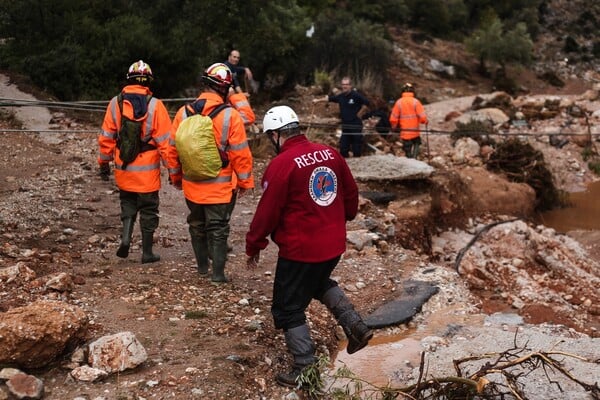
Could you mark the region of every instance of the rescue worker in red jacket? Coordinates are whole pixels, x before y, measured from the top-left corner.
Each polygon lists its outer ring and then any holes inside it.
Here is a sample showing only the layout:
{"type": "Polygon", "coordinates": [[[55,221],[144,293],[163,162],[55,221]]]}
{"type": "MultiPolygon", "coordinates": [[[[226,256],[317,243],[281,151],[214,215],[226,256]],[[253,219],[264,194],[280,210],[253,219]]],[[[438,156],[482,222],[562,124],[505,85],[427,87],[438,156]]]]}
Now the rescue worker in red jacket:
{"type": "Polygon", "coordinates": [[[344,293],[330,276],[346,248],[346,221],[354,219],[358,210],[358,189],[347,163],[340,153],[329,146],[310,142],[301,131],[296,113],[289,106],[277,106],[270,109],[264,117],[263,129],[273,143],[278,154],[266,168],[262,181],[263,193],[246,237],[247,268],[253,269],[257,266],[261,250],[267,248],[269,236],[278,246],[279,250],[273,287],[272,314],[276,328],[283,329],[287,347],[295,360],[291,372],[277,374],[276,381],[281,385],[294,387],[303,369],[315,362],[315,349],[306,320],[305,311],[312,299],[317,299],[330,310],[344,330],[349,340],[347,350],[350,355],[365,347],[373,335],[344,293]]]}
{"type": "Polygon", "coordinates": [[[402,89],[402,95],[395,103],[392,109],[389,119],[391,127],[393,132],[400,132],[400,137],[402,141],[404,151],[407,158],[416,158],[419,153],[419,148],[421,143],[420,132],[420,124],[428,124],[428,120],[421,102],[415,96],[414,86],[410,83],[406,83],[402,89]]]}
{"type": "MultiPolygon", "coordinates": [[[[213,118],[213,129],[216,142],[228,155],[229,163],[216,178],[198,181],[186,176],[184,170],[171,176],[171,182],[177,187],[182,188],[190,213],[187,218],[193,248],[199,273],[203,275],[208,273],[209,255],[212,260],[212,272],[211,281],[216,282],[228,282],[224,272],[227,256],[227,240],[230,232],[231,202],[233,192],[237,185],[240,197],[255,186],[252,171],[252,156],[248,144],[243,120],[239,112],[234,107],[226,107],[213,118]],[[237,184],[234,180],[234,174],[237,178],[237,184]]],[[[202,113],[207,116],[211,111],[225,102],[232,83],[232,75],[228,67],[221,63],[215,63],[206,69],[201,79],[205,90],[196,98],[205,102],[202,113]]],[[[188,106],[182,106],[174,117],[171,133],[171,144],[169,156],[169,162],[181,168],[176,146],[177,129],[182,121],[189,116],[188,106]]]]}
{"type": "Polygon", "coordinates": [[[102,131],[98,138],[100,175],[103,180],[109,180],[111,161],[114,165],[114,178],[119,191],[122,227],[121,242],[116,254],[122,258],[128,257],[135,220],[139,212],[142,238],[142,263],[152,263],[160,260],[160,256],[153,253],[153,236],[159,222],[158,210],[159,206],[159,190],[161,186],[160,171],[161,158],[166,166],[170,134],[171,122],[168,112],[162,101],[152,96],[149,86],[153,79],[152,71],[149,65],[140,60],[129,67],[126,77],[128,82],[119,95],[112,98],[109,103],[103,120],[102,131]],[[128,118],[141,121],[141,149],[136,158],[130,163],[125,163],[121,160],[117,134],[121,126],[122,115],[128,118]]]}

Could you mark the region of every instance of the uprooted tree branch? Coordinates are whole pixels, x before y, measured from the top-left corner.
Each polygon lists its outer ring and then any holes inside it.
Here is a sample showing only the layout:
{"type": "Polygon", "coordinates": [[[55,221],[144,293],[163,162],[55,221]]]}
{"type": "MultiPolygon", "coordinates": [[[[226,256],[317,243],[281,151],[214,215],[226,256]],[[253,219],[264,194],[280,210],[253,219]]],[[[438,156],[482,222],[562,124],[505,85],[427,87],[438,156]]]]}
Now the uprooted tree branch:
{"type": "MultiPolygon", "coordinates": [[[[498,399],[513,398],[519,400],[529,399],[524,391],[526,380],[534,370],[542,370],[549,384],[554,386],[559,392],[564,392],[558,377],[575,382],[589,393],[592,399],[600,399],[600,388],[597,383],[587,383],[572,374],[564,363],[566,357],[587,363],[600,364],[600,359],[592,360],[562,351],[531,351],[526,345],[517,346],[517,333],[515,333],[514,347],[499,353],[489,353],[452,360],[457,376],[427,377],[427,370],[425,352],[421,353],[419,376],[415,383],[405,387],[377,386],[358,377],[347,368],[342,367],[330,378],[326,388],[322,379],[315,379],[315,373],[308,373],[309,379],[300,379],[300,383],[310,398],[341,399],[379,399],[383,400],[400,399],[422,400],[445,399],[498,399]],[[474,372],[466,372],[474,369],[474,372]]],[[[318,363],[316,368],[322,368],[325,363],[318,363]]]]}

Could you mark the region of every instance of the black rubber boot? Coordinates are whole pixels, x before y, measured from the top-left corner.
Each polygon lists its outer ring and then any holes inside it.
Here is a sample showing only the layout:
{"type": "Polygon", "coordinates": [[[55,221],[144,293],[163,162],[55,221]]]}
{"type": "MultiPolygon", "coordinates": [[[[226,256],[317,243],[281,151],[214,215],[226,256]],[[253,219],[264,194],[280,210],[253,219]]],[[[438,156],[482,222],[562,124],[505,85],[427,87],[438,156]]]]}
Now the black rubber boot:
{"type": "Polygon", "coordinates": [[[142,232],[142,248],[143,252],[142,255],[142,261],[141,259],[142,264],[155,262],[160,261],[160,256],[153,253],[153,232],[142,232]]]}
{"type": "Polygon", "coordinates": [[[361,320],[352,325],[350,328],[346,328],[345,332],[348,338],[347,353],[352,354],[357,352],[366,346],[370,340],[373,336],[373,331],[361,320]]]}
{"type": "Polygon", "coordinates": [[[222,241],[213,241],[212,252],[212,274],[211,281],[217,283],[224,283],[229,281],[225,275],[224,271],[227,258],[227,241],[226,240],[222,241]]]}
{"type": "Polygon", "coordinates": [[[338,286],[334,286],[325,293],[321,301],[333,314],[336,319],[343,329],[348,339],[347,350],[348,354],[352,354],[360,350],[365,347],[373,336],[373,331],[365,324],[360,316],[355,310],[352,304],[343,292],[338,286]]]}
{"type": "Polygon", "coordinates": [[[202,238],[198,237],[192,237],[191,240],[194,253],[197,265],[197,270],[200,275],[206,275],[208,272],[209,263],[208,250],[208,245],[206,240],[202,238]]]}
{"type": "Polygon", "coordinates": [[[299,385],[298,379],[302,373],[303,369],[294,365],[292,369],[288,372],[284,372],[276,374],[276,381],[279,385],[287,387],[294,388],[298,387],[299,385]]]}
{"type": "Polygon", "coordinates": [[[412,153],[412,158],[417,159],[419,154],[420,149],[420,145],[417,141],[417,143],[413,144],[412,153]]]}
{"type": "Polygon", "coordinates": [[[116,255],[121,258],[127,258],[129,253],[130,245],[133,232],[133,229],[135,221],[133,218],[126,218],[122,220],[123,227],[122,228],[121,241],[120,246],[117,251],[116,255]]]}
{"type": "Polygon", "coordinates": [[[298,380],[304,369],[312,364],[316,361],[314,354],[315,350],[315,346],[311,338],[309,329],[307,324],[302,325],[288,330],[284,332],[287,348],[294,357],[294,364],[291,371],[286,373],[278,373],[276,376],[276,382],[282,386],[291,387],[299,387],[298,380]]]}
{"type": "Polygon", "coordinates": [[[412,145],[410,141],[408,140],[403,140],[402,145],[403,150],[406,158],[412,158],[412,145]]]}

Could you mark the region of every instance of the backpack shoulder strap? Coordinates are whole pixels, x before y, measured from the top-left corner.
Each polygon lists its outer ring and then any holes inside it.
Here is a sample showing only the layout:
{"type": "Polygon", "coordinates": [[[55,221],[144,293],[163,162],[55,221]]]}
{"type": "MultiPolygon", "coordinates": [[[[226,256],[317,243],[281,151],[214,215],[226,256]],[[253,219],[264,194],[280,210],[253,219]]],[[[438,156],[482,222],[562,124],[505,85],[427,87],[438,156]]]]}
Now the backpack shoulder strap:
{"type": "Polygon", "coordinates": [[[117,96],[117,101],[120,113],[122,116],[123,102],[123,94],[121,91],[117,96]]]}
{"type": "Polygon", "coordinates": [[[206,103],[206,99],[196,99],[196,100],[186,105],[186,112],[187,116],[193,116],[191,115],[201,114],[203,110],[206,103]]]}
{"type": "Polygon", "coordinates": [[[208,115],[212,120],[220,111],[221,111],[231,106],[228,105],[230,104],[222,103],[213,109],[208,115]]]}

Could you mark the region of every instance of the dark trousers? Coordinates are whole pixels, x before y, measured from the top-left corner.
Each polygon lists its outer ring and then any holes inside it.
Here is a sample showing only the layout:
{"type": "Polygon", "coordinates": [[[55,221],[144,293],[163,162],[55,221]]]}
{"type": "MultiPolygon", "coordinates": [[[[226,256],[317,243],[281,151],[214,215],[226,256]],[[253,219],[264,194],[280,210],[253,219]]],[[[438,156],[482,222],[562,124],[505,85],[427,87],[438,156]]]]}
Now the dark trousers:
{"type": "Polygon", "coordinates": [[[421,142],[421,138],[417,136],[417,138],[405,140],[403,138],[402,143],[403,149],[407,158],[414,158],[416,159],[419,154],[419,150],[421,142]]]}
{"type": "Polygon", "coordinates": [[[275,328],[288,330],[303,325],[306,321],[305,311],[313,298],[321,301],[324,294],[332,287],[337,286],[336,282],[329,277],[339,261],[340,256],[330,260],[318,263],[307,263],[292,261],[279,257],[277,263],[273,289],[273,297],[271,310],[274,321],[275,328]]]}
{"type": "Polygon", "coordinates": [[[353,157],[360,157],[362,154],[363,141],[362,126],[343,126],[342,133],[339,144],[340,150],[341,155],[345,158],[349,157],[349,151],[352,150],[353,157]]]}
{"type": "Polygon", "coordinates": [[[187,218],[189,228],[189,232],[192,238],[196,238],[207,242],[209,253],[212,255],[215,248],[222,249],[224,244],[226,257],[227,241],[230,230],[229,222],[232,208],[231,203],[217,204],[197,204],[186,199],[186,203],[190,212],[187,218]]]}
{"type": "Polygon", "coordinates": [[[158,210],[159,208],[159,193],[158,191],[147,193],[139,193],[120,190],[119,194],[121,210],[121,220],[129,219],[131,218],[134,222],[139,212],[140,218],[140,228],[142,232],[154,232],[158,226],[159,222],[158,210]]]}

